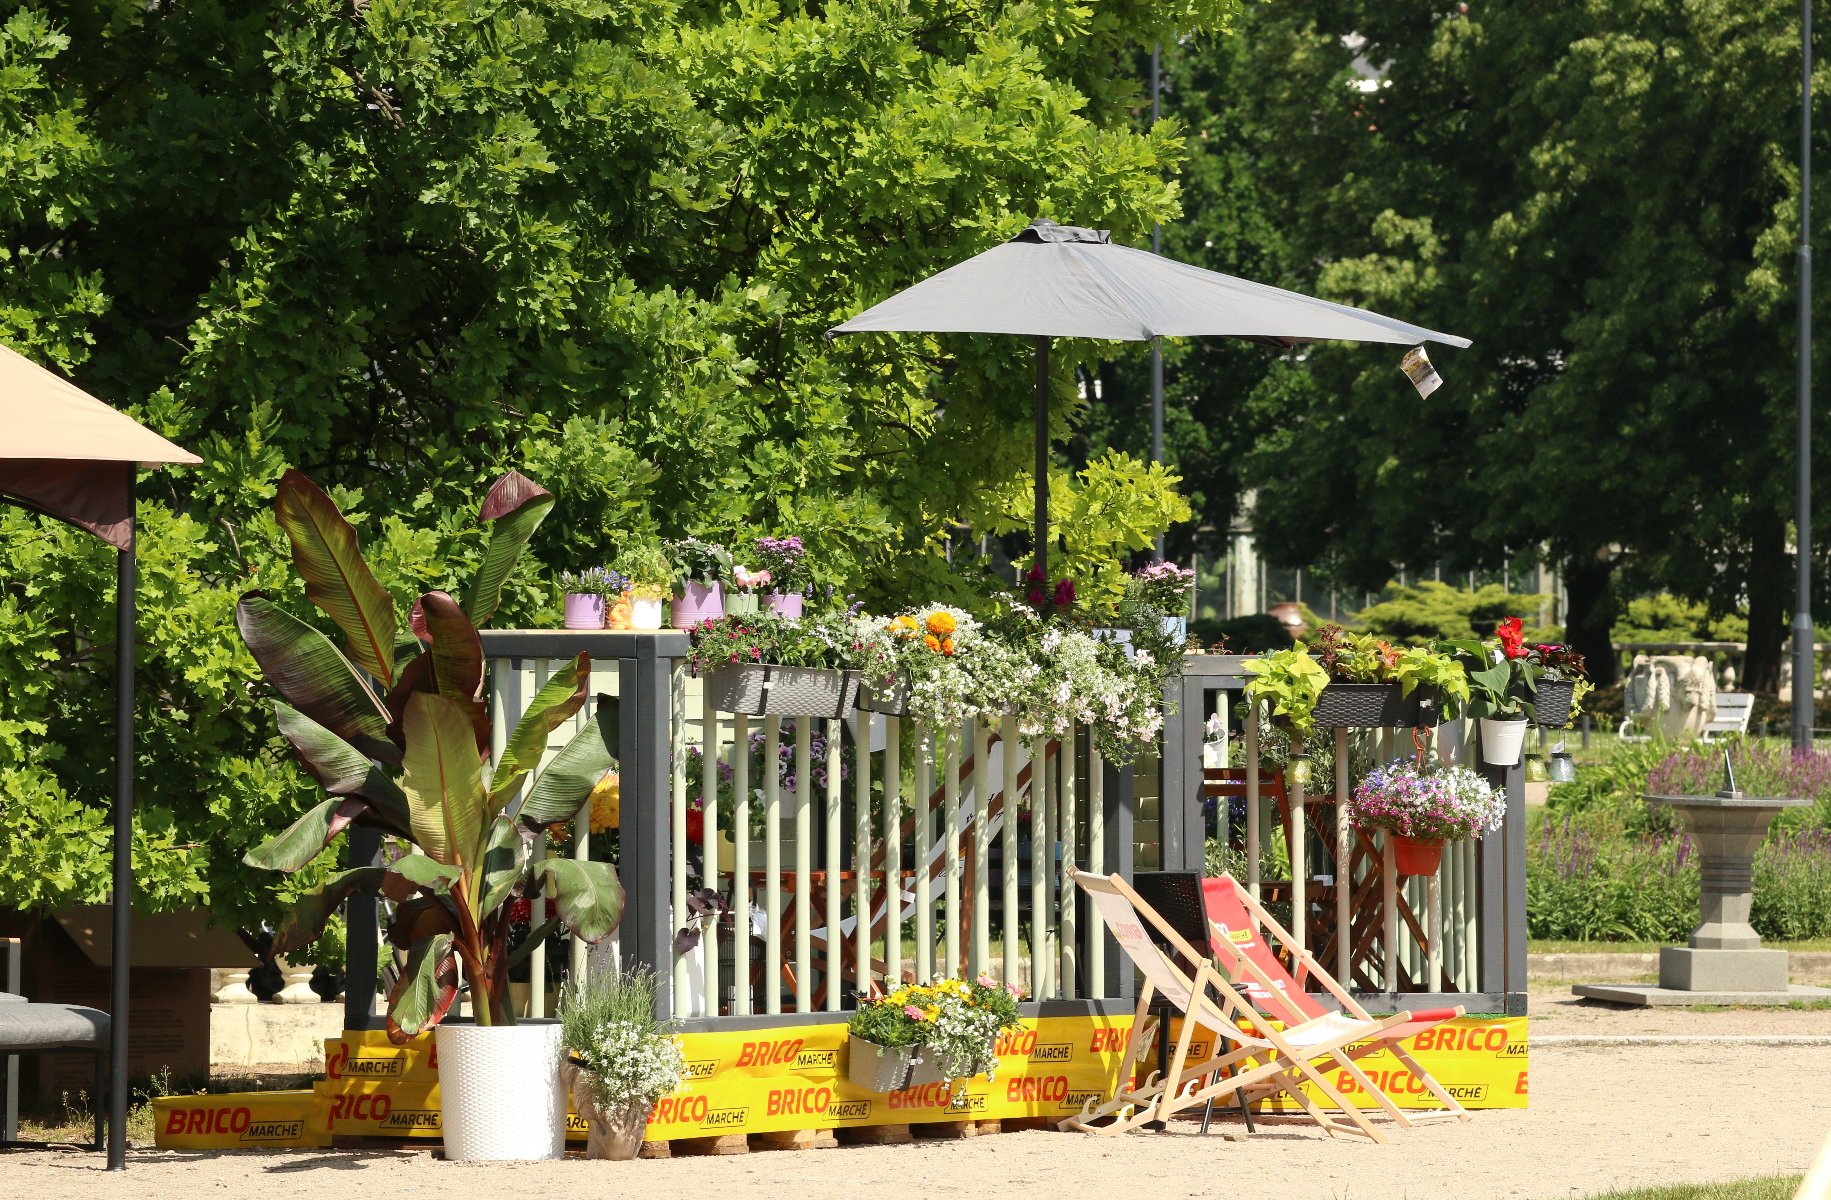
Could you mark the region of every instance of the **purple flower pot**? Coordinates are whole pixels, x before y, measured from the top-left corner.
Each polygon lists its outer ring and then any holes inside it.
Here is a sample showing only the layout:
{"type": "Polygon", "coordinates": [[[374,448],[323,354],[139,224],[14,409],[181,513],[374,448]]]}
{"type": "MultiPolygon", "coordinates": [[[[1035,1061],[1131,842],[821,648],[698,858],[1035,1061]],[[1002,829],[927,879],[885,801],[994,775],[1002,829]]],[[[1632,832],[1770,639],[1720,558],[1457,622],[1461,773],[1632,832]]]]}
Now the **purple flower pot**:
{"type": "Polygon", "coordinates": [[[593,594],[567,593],[564,598],[564,626],[568,629],[603,629],[606,623],[606,604],[603,595],[593,594]]]}
{"type": "Polygon", "coordinates": [[[803,614],[804,597],[801,593],[795,592],[786,593],[780,592],[771,592],[768,597],[768,605],[771,612],[779,616],[791,619],[799,619],[803,614]]]}
{"type": "Polygon", "coordinates": [[[683,630],[690,629],[704,620],[721,618],[724,614],[724,598],[721,584],[706,585],[694,582],[685,583],[683,594],[673,600],[671,624],[673,628],[683,630]]]}

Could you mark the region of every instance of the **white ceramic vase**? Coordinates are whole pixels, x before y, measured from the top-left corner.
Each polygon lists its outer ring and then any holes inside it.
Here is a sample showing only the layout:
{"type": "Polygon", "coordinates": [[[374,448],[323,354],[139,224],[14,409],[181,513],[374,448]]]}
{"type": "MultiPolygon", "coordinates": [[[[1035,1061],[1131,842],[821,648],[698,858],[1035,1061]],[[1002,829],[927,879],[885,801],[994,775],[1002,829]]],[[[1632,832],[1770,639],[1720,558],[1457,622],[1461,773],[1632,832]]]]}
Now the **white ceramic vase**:
{"type": "Polygon", "coordinates": [[[632,597],[630,616],[632,629],[649,631],[662,629],[663,602],[660,597],[650,598],[632,597]]]}

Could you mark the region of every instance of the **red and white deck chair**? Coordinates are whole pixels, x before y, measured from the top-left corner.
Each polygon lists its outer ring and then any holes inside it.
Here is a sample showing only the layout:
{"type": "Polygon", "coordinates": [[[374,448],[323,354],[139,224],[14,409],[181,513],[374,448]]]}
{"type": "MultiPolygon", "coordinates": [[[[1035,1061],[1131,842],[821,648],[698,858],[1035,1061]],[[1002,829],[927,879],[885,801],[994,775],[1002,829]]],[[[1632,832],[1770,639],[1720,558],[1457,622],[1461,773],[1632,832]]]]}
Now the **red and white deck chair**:
{"type": "Polygon", "coordinates": [[[1373,1018],[1308,951],[1295,946],[1290,935],[1230,874],[1202,880],[1202,902],[1210,928],[1209,945],[1218,966],[1260,1012],[1292,1029],[1331,1016],[1349,1015],[1370,1031],[1342,1053],[1348,1066],[1377,1051],[1389,1050],[1444,1107],[1445,1112],[1406,1115],[1356,1068],[1352,1071],[1358,1083],[1402,1127],[1418,1120],[1451,1117],[1467,1122],[1472,1115],[1404,1049],[1403,1040],[1465,1014],[1462,1007],[1420,1010],[1384,1019],[1373,1018]],[[1341,1006],[1344,1014],[1331,1014],[1302,984],[1304,978],[1314,978],[1341,1006]],[[1297,965],[1298,975],[1293,979],[1266,937],[1275,938],[1297,965]]]}
{"type": "Polygon", "coordinates": [[[1101,1104],[1090,1099],[1080,1113],[1061,1122],[1059,1128],[1103,1134],[1125,1132],[1152,1122],[1164,1122],[1183,1109],[1204,1106],[1214,1096],[1285,1094],[1329,1133],[1358,1132],[1382,1144],[1387,1139],[1331,1083],[1315,1062],[1367,1034],[1362,1022],[1333,1014],[1291,1029],[1279,1030],[1248,1004],[1207,957],[1190,945],[1118,875],[1098,876],[1069,868],[1069,877],[1086,893],[1109,931],[1143,976],[1138,1007],[1114,1078],[1112,1098],[1101,1104]],[[1183,1018],[1167,1074],[1153,1073],[1142,1087],[1135,1083],[1137,1066],[1153,1040],[1155,1022],[1147,1018],[1154,997],[1160,993],[1183,1018]],[[1191,1044],[1200,1029],[1214,1039],[1214,1055],[1191,1064],[1191,1044]],[[1303,1090],[1302,1083],[1311,1084],[1348,1122],[1333,1119],[1303,1090]],[[1186,972],[1172,955],[1194,967],[1186,972]]]}

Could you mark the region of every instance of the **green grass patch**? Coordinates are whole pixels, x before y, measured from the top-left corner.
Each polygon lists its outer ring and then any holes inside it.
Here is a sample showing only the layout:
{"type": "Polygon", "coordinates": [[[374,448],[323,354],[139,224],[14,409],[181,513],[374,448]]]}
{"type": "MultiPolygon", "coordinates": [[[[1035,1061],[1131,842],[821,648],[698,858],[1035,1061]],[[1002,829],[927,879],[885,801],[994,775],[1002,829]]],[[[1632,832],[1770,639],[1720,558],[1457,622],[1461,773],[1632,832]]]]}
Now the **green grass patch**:
{"type": "Polygon", "coordinates": [[[1800,1175],[1766,1176],[1718,1183],[1677,1185],[1625,1190],[1613,1190],[1589,1195],[1585,1200],[1792,1200],[1802,1180],[1800,1175]]]}
{"type": "MultiPolygon", "coordinates": [[[[1661,945],[1674,944],[1649,941],[1594,941],[1548,938],[1530,938],[1528,944],[1528,953],[1593,954],[1616,953],[1657,953],[1661,945]]],[[[1831,937],[1788,941],[1763,940],[1764,947],[1795,952],[1831,952],[1831,937]]]]}

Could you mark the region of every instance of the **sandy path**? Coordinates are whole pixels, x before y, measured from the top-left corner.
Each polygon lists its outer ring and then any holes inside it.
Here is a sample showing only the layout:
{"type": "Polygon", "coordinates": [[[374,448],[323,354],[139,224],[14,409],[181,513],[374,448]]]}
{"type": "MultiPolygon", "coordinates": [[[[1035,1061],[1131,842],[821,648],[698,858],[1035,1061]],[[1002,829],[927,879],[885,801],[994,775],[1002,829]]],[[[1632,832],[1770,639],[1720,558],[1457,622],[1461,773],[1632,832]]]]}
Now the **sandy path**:
{"type": "Polygon", "coordinates": [[[1327,1138],[1298,1123],[1279,1121],[1243,1145],[1197,1135],[1191,1125],[1166,1134],[1104,1139],[1035,1131],[955,1142],[616,1164],[578,1162],[469,1167],[441,1163],[425,1152],[316,1152],[216,1154],[135,1151],[127,1175],[108,1176],[92,1154],[36,1152],[0,1155],[0,1194],[171,1200],[270,1194],[298,1198],[447,1193],[503,1200],[573,1194],[605,1200],[656,1196],[860,1198],[897,1194],[952,1195],[1080,1193],[1099,1197],[1246,1196],[1364,1200],[1573,1197],[1614,1186],[1713,1180],[1806,1168],[1831,1126],[1831,1047],[1547,1046],[1532,1053],[1533,1108],[1526,1111],[1479,1113],[1469,1125],[1431,1124],[1395,1134],[1387,1147],[1327,1138]]]}
{"type": "Polygon", "coordinates": [[[1741,1036],[1753,1034],[1831,1036],[1831,1008],[1780,1008],[1696,1010],[1681,1008],[1628,1008],[1577,999],[1565,985],[1541,988],[1535,985],[1529,996],[1529,1033],[1535,1044],[1532,1057],[1536,1064],[1538,1039],[1558,1035],[1714,1035],[1741,1036]]]}

